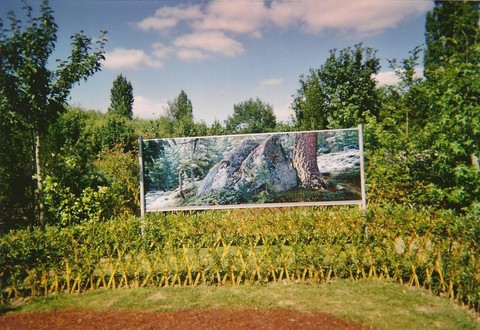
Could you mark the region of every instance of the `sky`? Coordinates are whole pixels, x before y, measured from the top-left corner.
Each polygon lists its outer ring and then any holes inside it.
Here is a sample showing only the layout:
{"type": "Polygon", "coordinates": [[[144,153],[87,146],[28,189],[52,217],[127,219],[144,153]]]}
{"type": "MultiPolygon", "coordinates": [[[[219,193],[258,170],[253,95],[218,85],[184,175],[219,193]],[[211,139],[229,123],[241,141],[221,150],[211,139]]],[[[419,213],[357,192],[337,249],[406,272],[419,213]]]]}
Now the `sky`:
{"type": "MultiPolygon", "coordinates": [[[[53,67],[56,59],[67,59],[71,50],[70,36],[81,31],[91,38],[97,38],[103,29],[107,31],[106,58],[102,65],[102,70],[73,88],[69,101],[69,105],[105,112],[110,104],[110,92],[114,79],[121,74],[132,84],[134,96],[133,116],[152,120],[166,114],[167,102],[174,100],[183,89],[192,102],[194,119],[210,125],[216,120],[222,123],[233,114],[234,105],[257,97],[272,106],[278,121],[289,122],[293,113],[290,106],[299,84],[300,75],[308,75],[310,68],[320,68],[333,49],[341,50],[359,44],[376,49],[382,68],[376,78],[379,84],[395,83],[393,70],[388,65],[388,59],[405,59],[416,46],[424,45],[425,14],[433,8],[433,1],[421,0],[203,0],[178,1],[174,0],[50,0],[58,30],[56,49],[51,62],[53,67]]],[[[12,9],[18,18],[23,19],[20,0],[0,0],[0,16],[6,24],[6,13],[12,9]]],[[[41,0],[27,0],[35,11],[40,7],[41,0]]]]}

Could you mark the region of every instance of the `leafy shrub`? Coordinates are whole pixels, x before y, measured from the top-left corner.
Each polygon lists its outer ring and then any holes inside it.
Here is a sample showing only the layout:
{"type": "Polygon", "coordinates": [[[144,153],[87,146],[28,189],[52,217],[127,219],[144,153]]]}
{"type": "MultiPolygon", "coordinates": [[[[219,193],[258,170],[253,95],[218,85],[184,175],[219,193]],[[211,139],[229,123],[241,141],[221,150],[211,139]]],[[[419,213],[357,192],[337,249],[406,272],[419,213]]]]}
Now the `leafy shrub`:
{"type": "Polygon", "coordinates": [[[162,213],[150,214],[144,219],[129,217],[104,222],[92,221],[62,229],[49,226],[45,232],[20,230],[5,235],[0,242],[0,285],[5,298],[23,294],[48,294],[59,291],[71,293],[100,288],[213,284],[218,285],[276,281],[315,282],[323,283],[335,278],[381,278],[425,288],[436,294],[446,295],[478,310],[480,282],[480,231],[477,218],[473,215],[459,216],[452,212],[409,208],[392,204],[374,205],[364,212],[354,207],[249,209],[221,211],[162,213]]]}

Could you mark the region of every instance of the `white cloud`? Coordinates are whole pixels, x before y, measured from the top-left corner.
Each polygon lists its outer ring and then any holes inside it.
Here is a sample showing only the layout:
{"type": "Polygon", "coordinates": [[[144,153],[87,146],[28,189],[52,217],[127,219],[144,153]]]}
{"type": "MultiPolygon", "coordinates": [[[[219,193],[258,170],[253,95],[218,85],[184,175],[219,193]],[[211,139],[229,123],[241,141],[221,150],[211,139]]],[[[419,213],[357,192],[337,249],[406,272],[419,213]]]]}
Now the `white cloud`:
{"type": "Polygon", "coordinates": [[[287,2],[274,1],[272,4],[269,17],[276,26],[287,28],[293,26],[300,26],[302,30],[313,33],[319,32],[325,29],[350,30],[361,34],[370,33],[377,33],[389,28],[393,28],[399,23],[407,17],[419,15],[424,13],[432,7],[432,3],[428,2],[406,1],[348,0],[340,3],[336,0],[321,0],[323,1],[287,2]]]}
{"type": "Polygon", "coordinates": [[[320,33],[325,30],[341,31],[361,35],[380,33],[385,30],[396,27],[399,23],[411,17],[422,15],[434,6],[431,1],[373,0],[354,0],[290,1],[274,0],[268,3],[264,1],[235,1],[213,0],[199,4],[182,4],[175,6],[165,6],[157,10],[153,16],[145,18],[136,25],[141,29],[161,32],[165,38],[167,32],[181,25],[180,34],[168,41],[161,47],[154,47],[154,55],[161,59],[175,53],[178,58],[185,61],[201,61],[213,58],[217,56],[239,56],[245,52],[244,46],[240,40],[242,36],[261,38],[264,33],[273,27],[285,29],[296,29],[302,32],[313,33],[320,33]]]}
{"type": "Polygon", "coordinates": [[[182,48],[178,49],[176,53],[177,57],[184,61],[189,62],[202,61],[211,58],[211,56],[205,52],[201,50],[197,49],[182,48]]]}
{"type": "MultiPolygon", "coordinates": [[[[394,85],[399,84],[400,80],[395,71],[391,70],[389,71],[382,71],[372,77],[376,80],[376,81],[378,85],[394,85]]],[[[417,67],[416,69],[415,67],[415,72],[414,77],[417,78],[422,78],[423,76],[423,68],[419,67],[417,67]]]]}
{"type": "Polygon", "coordinates": [[[178,20],[189,20],[201,18],[203,15],[201,9],[199,5],[193,5],[181,4],[175,7],[165,7],[161,8],[156,11],[155,16],[159,17],[174,18],[178,20]]]}
{"type": "Polygon", "coordinates": [[[133,108],[133,112],[134,116],[139,118],[146,119],[156,119],[161,116],[166,115],[167,103],[157,102],[140,95],[135,95],[134,100],[133,108]]]}
{"type": "Polygon", "coordinates": [[[151,30],[162,32],[166,30],[170,29],[176,26],[180,21],[187,20],[193,20],[201,17],[202,15],[199,5],[190,6],[184,5],[186,4],[182,4],[176,7],[164,7],[157,10],[154,16],[148,17],[137,23],[137,26],[141,29],[146,31],[151,30]]]}
{"type": "Polygon", "coordinates": [[[271,86],[277,86],[282,85],[284,80],[280,78],[271,78],[273,79],[268,79],[260,81],[258,84],[256,89],[259,90],[270,87],[271,86]]]}
{"type": "Polygon", "coordinates": [[[133,68],[137,68],[143,65],[154,68],[158,68],[162,67],[162,63],[159,61],[153,59],[142,50],[134,49],[116,48],[111,51],[106,53],[105,58],[104,66],[110,69],[133,68]]]}
{"type": "Polygon", "coordinates": [[[376,80],[376,81],[378,85],[394,85],[398,83],[399,79],[397,75],[396,75],[394,71],[382,71],[372,77],[376,80]]]}
{"type": "Polygon", "coordinates": [[[236,1],[214,0],[203,6],[182,4],[175,7],[164,7],[157,10],[154,16],[146,18],[138,23],[139,27],[145,30],[151,29],[160,31],[174,27],[181,21],[185,21],[195,31],[214,31],[218,30],[240,34],[247,34],[259,37],[264,29],[269,28],[272,24],[282,28],[299,27],[304,31],[315,33],[328,29],[350,30],[359,33],[376,33],[395,26],[407,17],[423,14],[434,5],[428,1],[408,1],[348,0],[340,2],[336,0],[308,1],[273,1],[269,6],[263,1],[236,1]]]}
{"type": "Polygon", "coordinates": [[[154,49],[152,54],[158,58],[161,59],[165,59],[169,57],[174,51],[171,47],[165,46],[163,43],[157,42],[153,44],[152,47],[154,49]]]}
{"type": "Polygon", "coordinates": [[[146,31],[151,30],[155,30],[160,31],[168,29],[176,26],[178,21],[176,19],[170,18],[148,17],[138,23],[137,26],[141,29],[146,31]]]}
{"type": "Polygon", "coordinates": [[[174,46],[181,48],[202,50],[211,53],[217,53],[229,56],[234,56],[242,54],[244,51],[243,45],[235,40],[230,38],[220,31],[210,31],[208,32],[197,32],[179,37],[173,43],[174,46]]]}
{"type": "Polygon", "coordinates": [[[277,120],[277,122],[291,122],[292,117],[294,113],[294,112],[291,108],[289,103],[279,107],[274,107],[274,109],[273,110],[277,120]]]}
{"type": "Polygon", "coordinates": [[[193,22],[192,26],[197,30],[207,31],[218,30],[240,34],[249,34],[258,37],[261,35],[261,30],[268,22],[268,8],[264,5],[263,1],[240,1],[236,2],[219,0],[210,2],[206,7],[202,18],[193,22]]]}

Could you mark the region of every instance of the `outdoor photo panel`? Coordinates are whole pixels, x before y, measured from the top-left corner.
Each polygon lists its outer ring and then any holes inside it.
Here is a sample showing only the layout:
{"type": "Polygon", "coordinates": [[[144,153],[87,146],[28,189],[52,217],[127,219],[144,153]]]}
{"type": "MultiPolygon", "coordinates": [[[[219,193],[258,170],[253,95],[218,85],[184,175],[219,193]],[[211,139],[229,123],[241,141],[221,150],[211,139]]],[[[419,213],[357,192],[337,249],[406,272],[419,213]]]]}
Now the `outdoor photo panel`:
{"type": "Polygon", "coordinates": [[[205,209],[215,208],[258,207],[337,204],[362,204],[364,200],[363,190],[363,156],[361,136],[361,127],[353,129],[239,135],[141,140],[141,170],[143,206],[145,212],[158,211],[205,209]]]}

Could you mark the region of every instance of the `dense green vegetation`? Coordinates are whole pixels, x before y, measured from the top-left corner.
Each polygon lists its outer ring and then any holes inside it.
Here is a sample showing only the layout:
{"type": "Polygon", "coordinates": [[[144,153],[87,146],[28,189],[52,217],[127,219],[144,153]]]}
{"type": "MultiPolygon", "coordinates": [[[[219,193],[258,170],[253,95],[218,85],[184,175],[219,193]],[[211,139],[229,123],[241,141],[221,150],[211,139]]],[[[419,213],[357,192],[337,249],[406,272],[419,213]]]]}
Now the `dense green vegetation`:
{"type": "Polygon", "coordinates": [[[65,101],[73,84],[94,74],[100,67],[105,39],[101,36],[97,49],[91,50],[92,39],[80,34],[74,35],[71,57],[54,71],[48,71],[46,64],[56,42],[56,25],[47,2],[43,2],[40,18],[31,17],[23,24],[10,14],[10,25],[0,24],[0,202],[0,287],[3,299],[19,294],[47,294],[58,291],[76,292],[92,288],[114,287],[240,283],[287,280],[326,281],[333,277],[354,278],[381,277],[425,287],[437,294],[444,294],[478,310],[480,285],[479,255],[480,247],[480,84],[479,3],[466,1],[438,2],[427,18],[424,77],[414,73],[421,60],[422,48],[415,48],[407,59],[389,61],[399,78],[399,84],[378,87],[373,77],[380,69],[376,51],[361,44],[340,51],[332,50],[325,64],[301,77],[292,106],[295,113],[292,124],[276,122],[270,106],[259,99],[246,101],[235,106],[233,115],[224,124],[217,122],[210,126],[194,120],[194,105],[183,89],[169,105],[168,114],[155,120],[132,119],[133,88],[125,77],[119,76],[113,84],[110,110],[105,114],[66,106],[65,101]],[[133,217],[139,214],[137,138],[210,135],[230,133],[334,128],[354,126],[360,123],[364,125],[367,188],[369,207],[365,215],[352,208],[313,209],[159,214],[143,220],[133,217]]]}
{"type": "Polygon", "coordinates": [[[477,219],[472,216],[459,216],[447,211],[420,210],[392,205],[371,208],[365,213],[356,207],[304,208],[258,210],[211,211],[191,213],[151,214],[144,219],[133,217],[107,221],[90,220],[79,225],[60,228],[52,226],[43,231],[18,230],[4,236],[0,248],[2,288],[5,299],[25,295],[47,295],[58,292],[72,293],[104,288],[158,287],[162,286],[233,285],[275,282],[326,283],[336,278],[353,279],[380,278],[424,288],[435,294],[447,296],[478,311],[480,280],[480,230],[477,219]]]}
{"type": "Polygon", "coordinates": [[[252,99],[233,105],[233,115],[228,117],[225,123],[226,132],[243,133],[264,133],[274,131],[276,127],[276,118],[274,114],[272,106],[263,102],[263,101],[258,98],[254,100],[252,99]]]}
{"type": "Polygon", "coordinates": [[[10,24],[6,26],[0,21],[0,60],[2,70],[0,72],[0,99],[2,142],[8,145],[2,149],[0,165],[2,174],[5,178],[3,186],[7,190],[0,192],[15,200],[17,196],[13,196],[8,193],[12,186],[17,185],[16,176],[10,177],[12,172],[18,172],[15,166],[20,165],[24,176],[19,178],[24,185],[18,188],[20,197],[26,198],[15,202],[19,207],[15,209],[10,208],[11,200],[2,198],[1,213],[5,220],[1,220],[3,232],[3,222],[8,222],[7,227],[17,226],[22,219],[29,218],[31,224],[34,224],[33,214],[36,218],[34,222],[43,229],[46,224],[44,186],[47,173],[45,171],[46,162],[43,156],[49,152],[44,149],[44,141],[50,126],[66,111],[65,105],[70,91],[74,84],[86,79],[100,69],[100,61],[104,59],[105,32],[102,33],[96,42],[96,48],[92,50],[93,39],[86,36],[81,32],[72,36],[71,53],[67,60],[58,62],[57,68],[53,70],[48,68],[48,61],[55,48],[57,28],[51,9],[48,5],[48,1],[43,1],[39,17],[33,17],[32,8],[24,4],[26,20],[25,26],[15,17],[14,13],[9,13],[8,17],[10,24]],[[23,160],[21,164],[8,162],[10,153],[17,153],[13,160],[23,160]],[[18,144],[8,144],[10,142],[18,142],[18,144]],[[34,185],[30,180],[34,180],[37,184],[34,185]],[[10,223],[12,218],[14,223],[10,223]]]}

